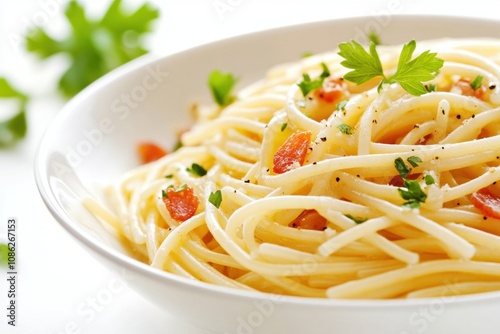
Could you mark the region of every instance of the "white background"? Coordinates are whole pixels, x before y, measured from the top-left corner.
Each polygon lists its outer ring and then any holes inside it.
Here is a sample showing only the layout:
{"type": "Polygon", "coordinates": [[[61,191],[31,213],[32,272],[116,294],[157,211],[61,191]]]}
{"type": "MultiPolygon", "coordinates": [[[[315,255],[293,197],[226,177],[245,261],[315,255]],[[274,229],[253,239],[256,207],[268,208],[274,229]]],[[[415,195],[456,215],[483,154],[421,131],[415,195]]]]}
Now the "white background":
{"type": "MultiPolygon", "coordinates": [[[[59,226],[46,209],[37,191],[33,175],[32,165],[37,146],[46,127],[65,102],[55,93],[56,79],[67,64],[62,56],[43,62],[26,53],[18,42],[30,24],[42,26],[56,36],[64,36],[67,30],[63,14],[66,0],[26,0],[14,1],[0,0],[0,76],[7,76],[14,85],[33,96],[28,109],[29,129],[27,139],[10,150],[0,150],[0,240],[7,229],[6,225],[9,217],[18,219],[18,296],[17,324],[15,328],[7,325],[7,286],[5,269],[0,269],[0,333],[181,333],[208,333],[176,319],[150,303],[115,279],[114,275],[92,258],[59,226]]],[[[151,4],[161,9],[161,17],[148,41],[149,48],[155,53],[167,54],[208,42],[253,31],[294,24],[342,17],[380,15],[387,18],[399,14],[443,14],[495,18],[496,11],[492,9],[489,1],[366,0],[360,1],[240,0],[150,0],[151,4]]],[[[100,15],[111,0],[97,1],[81,0],[89,9],[91,15],[100,15]]],[[[10,109],[0,101],[0,119],[8,115],[10,109]]],[[[133,7],[142,1],[123,1],[133,7]]]]}

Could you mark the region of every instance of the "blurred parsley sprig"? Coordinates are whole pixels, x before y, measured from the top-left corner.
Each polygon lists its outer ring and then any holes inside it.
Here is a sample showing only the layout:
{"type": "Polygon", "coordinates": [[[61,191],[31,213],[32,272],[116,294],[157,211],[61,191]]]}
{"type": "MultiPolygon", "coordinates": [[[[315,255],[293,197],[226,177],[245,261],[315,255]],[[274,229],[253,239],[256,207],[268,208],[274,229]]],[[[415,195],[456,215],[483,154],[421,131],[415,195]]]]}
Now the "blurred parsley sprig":
{"type": "MultiPolygon", "coordinates": [[[[57,40],[47,34],[45,30],[36,27],[26,38],[26,49],[38,55],[42,60],[58,54],[67,54],[71,61],[69,66],[59,80],[58,87],[65,97],[71,97],[105,74],[123,64],[148,52],[143,45],[143,36],[152,31],[152,24],[159,16],[159,10],[145,3],[134,11],[128,12],[123,9],[122,0],[113,0],[104,15],[98,20],[89,19],[82,5],[75,0],[71,0],[66,7],[65,14],[67,20],[71,27],[70,33],[65,39],[57,40]]],[[[19,110],[15,115],[5,120],[0,121],[0,148],[9,147],[19,140],[25,137],[27,131],[26,110],[28,96],[12,86],[6,78],[0,77],[0,99],[16,99],[19,103],[19,110]]]]}
{"type": "Polygon", "coordinates": [[[0,148],[3,148],[11,146],[19,140],[25,137],[27,131],[26,112],[25,112],[28,99],[27,95],[26,95],[15,88],[4,78],[0,77],[0,98],[5,99],[13,99],[18,102],[19,108],[17,112],[11,117],[0,122],[0,148]]]}
{"type": "Polygon", "coordinates": [[[71,34],[63,39],[57,40],[48,35],[43,29],[37,28],[26,38],[26,50],[37,54],[43,59],[62,53],[68,55],[71,59],[71,64],[59,80],[59,90],[67,97],[72,97],[101,76],[123,64],[148,52],[142,45],[142,38],[144,34],[152,31],[152,24],[159,16],[159,11],[146,3],[131,12],[125,12],[122,5],[122,0],[113,0],[106,12],[100,19],[94,20],[87,17],[85,10],[76,0],[71,0],[66,7],[65,15],[71,27],[71,34]]]}

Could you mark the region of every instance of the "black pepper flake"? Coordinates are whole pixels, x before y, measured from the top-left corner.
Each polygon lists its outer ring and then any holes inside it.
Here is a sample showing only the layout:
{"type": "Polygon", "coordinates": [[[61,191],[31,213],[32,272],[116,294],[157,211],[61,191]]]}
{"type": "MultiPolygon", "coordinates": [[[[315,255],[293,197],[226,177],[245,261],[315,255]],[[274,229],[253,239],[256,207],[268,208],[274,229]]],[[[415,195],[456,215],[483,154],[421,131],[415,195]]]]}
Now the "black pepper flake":
{"type": "Polygon", "coordinates": [[[325,227],[322,228],[323,231],[327,229],[326,225],[325,227]]]}
{"type": "Polygon", "coordinates": [[[250,180],[245,180],[244,183],[250,183],[250,180]]]}
{"type": "Polygon", "coordinates": [[[377,124],[377,120],[372,120],[373,125],[374,124],[377,124]]]}
{"type": "Polygon", "coordinates": [[[443,151],[445,148],[444,146],[441,147],[443,151]]]}
{"type": "Polygon", "coordinates": [[[267,167],[266,172],[269,172],[271,170],[268,168],[267,167]]]}
{"type": "Polygon", "coordinates": [[[292,227],[297,227],[297,224],[296,223],[292,223],[292,227]]]}
{"type": "Polygon", "coordinates": [[[498,156],[496,156],[496,159],[500,159],[500,157],[498,156]]]}
{"type": "Polygon", "coordinates": [[[496,84],[490,84],[488,88],[491,90],[494,90],[496,88],[496,84]]]}
{"type": "Polygon", "coordinates": [[[311,163],[314,165],[315,165],[318,163],[316,162],[311,163]]]}
{"type": "Polygon", "coordinates": [[[435,160],[438,160],[439,158],[439,156],[435,156],[435,160]]]}
{"type": "Polygon", "coordinates": [[[496,181],[494,181],[493,184],[494,185],[498,182],[496,181]]]}
{"type": "Polygon", "coordinates": [[[485,216],[483,216],[483,220],[487,220],[488,218],[485,216]]]}
{"type": "Polygon", "coordinates": [[[457,119],[461,119],[461,115],[459,114],[457,114],[456,117],[457,119]]]}
{"type": "Polygon", "coordinates": [[[445,110],[443,108],[441,111],[444,116],[445,114],[445,110]]]}
{"type": "Polygon", "coordinates": [[[308,147],[309,150],[313,151],[313,147],[308,147]]]}
{"type": "Polygon", "coordinates": [[[336,177],[336,182],[339,182],[340,181],[340,177],[336,177]]]}
{"type": "Polygon", "coordinates": [[[237,190],[234,190],[234,193],[237,193],[237,190]]]}
{"type": "Polygon", "coordinates": [[[474,114],[470,117],[474,119],[475,118],[475,114],[474,114]]]}
{"type": "Polygon", "coordinates": [[[355,175],[359,178],[360,178],[360,175],[359,174],[355,175]]]}
{"type": "Polygon", "coordinates": [[[414,128],[418,128],[421,126],[419,124],[415,124],[414,127],[414,128]]]}
{"type": "Polygon", "coordinates": [[[327,138],[325,137],[321,137],[320,139],[321,141],[326,142],[327,140],[327,138]]]}

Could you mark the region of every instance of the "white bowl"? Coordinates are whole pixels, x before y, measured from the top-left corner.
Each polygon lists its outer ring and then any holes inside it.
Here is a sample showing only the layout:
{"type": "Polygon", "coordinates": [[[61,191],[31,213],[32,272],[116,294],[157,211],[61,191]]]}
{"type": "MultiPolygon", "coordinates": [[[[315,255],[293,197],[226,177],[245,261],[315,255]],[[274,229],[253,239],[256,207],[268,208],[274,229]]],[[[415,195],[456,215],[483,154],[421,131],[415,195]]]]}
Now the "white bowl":
{"type": "Polygon", "coordinates": [[[173,144],[176,131],[189,123],[187,108],[190,102],[209,100],[206,78],[211,70],[216,69],[233,72],[242,78],[240,88],[262,77],[267,69],[279,63],[295,60],[306,51],[317,52],[334,49],[338,43],[352,39],[366,41],[365,33],[375,30],[387,44],[442,37],[500,37],[500,22],[439,16],[390,16],[356,18],[322,22],[289,27],[229,39],[158,59],[145,57],[124,66],[101,79],[69,102],[56,118],[46,133],[40,146],[35,165],[36,182],[46,205],[59,223],[103,264],[121,273],[125,281],[147,299],[176,315],[203,328],[225,333],[395,333],[496,333],[500,325],[500,293],[490,293],[440,299],[402,300],[331,300],[280,296],[235,290],[184,279],[153,268],[136,260],[82,207],[81,200],[90,193],[101,197],[100,187],[111,178],[136,166],[135,146],[138,141],[148,139],[166,145],[173,144]]]}

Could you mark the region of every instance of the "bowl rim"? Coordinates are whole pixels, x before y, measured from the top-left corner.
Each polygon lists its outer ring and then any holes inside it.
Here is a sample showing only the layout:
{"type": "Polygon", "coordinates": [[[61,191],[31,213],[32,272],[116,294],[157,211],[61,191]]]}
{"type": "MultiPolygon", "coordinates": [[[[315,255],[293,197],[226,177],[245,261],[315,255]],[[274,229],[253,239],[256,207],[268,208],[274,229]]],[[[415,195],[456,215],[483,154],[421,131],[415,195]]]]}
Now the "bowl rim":
{"type": "MultiPolygon", "coordinates": [[[[64,105],[45,130],[36,150],[33,166],[35,181],[38,191],[45,205],[53,217],[63,228],[67,232],[81,244],[126,270],[135,272],[162,283],[171,284],[217,295],[235,297],[251,300],[259,300],[274,299],[279,296],[280,304],[285,303],[299,305],[309,305],[332,308],[338,307],[345,308],[375,307],[379,308],[392,307],[412,307],[426,305],[437,298],[400,299],[335,299],[281,295],[256,291],[249,291],[226,287],[200,281],[190,280],[168,272],[155,268],[107,246],[88,236],[86,232],[64,212],[58,201],[50,190],[49,174],[47,166],[48,154],[51,150],[50,145],[54,139],[54,130],[59,128],[75,107],[86,100],[102,87],[113,84],[123,76],[130,72],[169,58],[197,51],[202,51],[206,48],[215,48],[225,44],[230,44],[239,39],[256,38],[264,34],[281,33],[298,29],[326,26],[333,23],[364,23],[377,17],[377,15],[366,15],[364,16],[354,16],[294,24],[256,31],[205,43],[189,48],[163,55],[150,53],[135,59],[115,69],[98,79],[68,101],[64,105]]],[[[482,23],[500,26],[500,20],[463,16],[454,16],[438,14],[393,14],[392,19],[409,21],[413,24],[417,20],[431,19],[445,23],[453,22],[482,23]]],[[[453,296],[453,303],[464,303],[488,300],[500,300],[500,291],[453,296]]]]}

